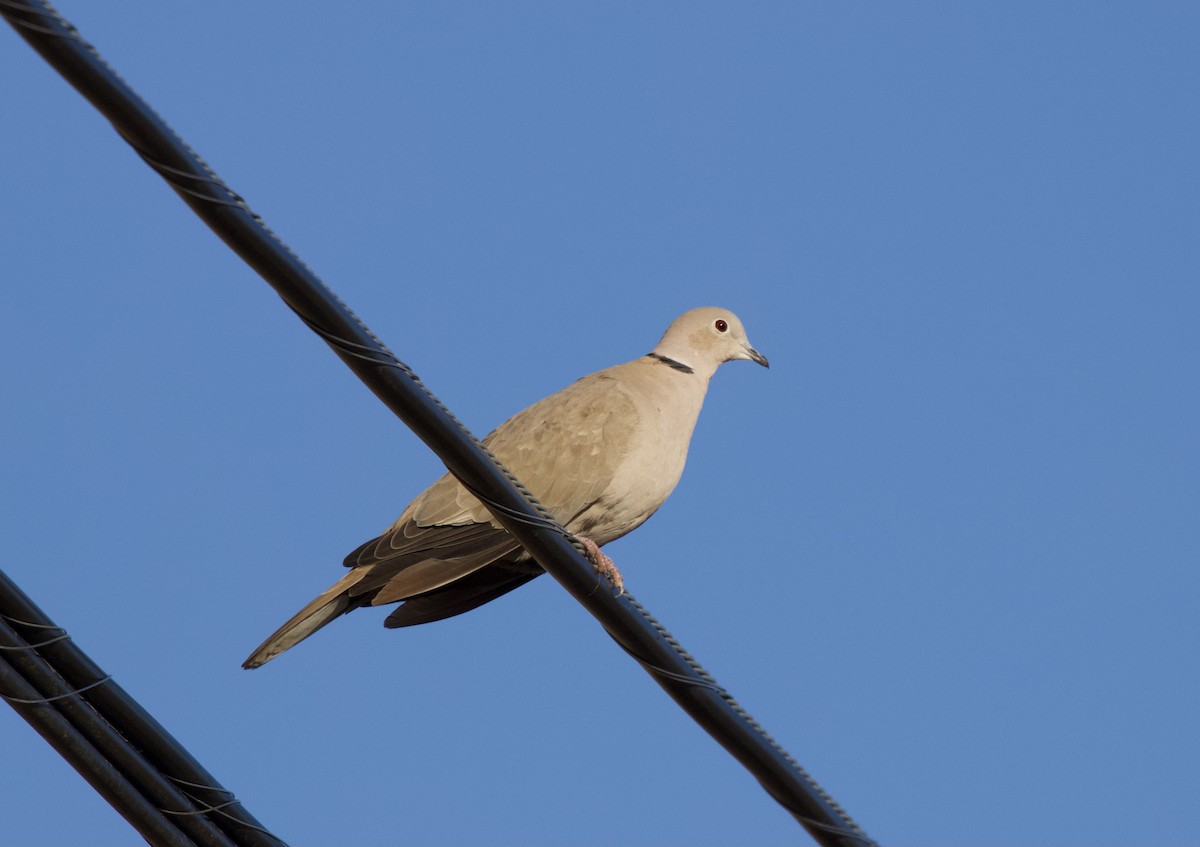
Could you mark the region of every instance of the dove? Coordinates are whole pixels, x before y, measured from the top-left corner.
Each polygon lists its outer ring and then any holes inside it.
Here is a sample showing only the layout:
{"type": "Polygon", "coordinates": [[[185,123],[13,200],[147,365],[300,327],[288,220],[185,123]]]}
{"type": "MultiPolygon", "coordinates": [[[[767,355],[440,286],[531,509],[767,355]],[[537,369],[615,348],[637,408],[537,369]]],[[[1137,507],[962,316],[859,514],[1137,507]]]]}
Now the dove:
{"type": "MultiPolygon", "coordinates": [[[[650,354],[588,375],[509,418],[482,441],[560,523],[580,539],[596,566],[619,590],[624,584],[615,566],[599,548],[641,526],[666,500],[681,478],[691,438],[711,377],[723,362],[747,359],[768,368],[768,360],[751,345],[740,320],[729,310],[707,307],[689,310],[673,321],[650,354]]],[[[458,480],[448,472],[413,500],[386,531],[352,551],[343,561],[349,572],[280,627],[243,663],[245,668],[258,668],[343,614],[360,607],[402,603],[385,619],[385,627],[396,628],[436,621],[469,611],[525,584],[545,571],[458,480]]]]}

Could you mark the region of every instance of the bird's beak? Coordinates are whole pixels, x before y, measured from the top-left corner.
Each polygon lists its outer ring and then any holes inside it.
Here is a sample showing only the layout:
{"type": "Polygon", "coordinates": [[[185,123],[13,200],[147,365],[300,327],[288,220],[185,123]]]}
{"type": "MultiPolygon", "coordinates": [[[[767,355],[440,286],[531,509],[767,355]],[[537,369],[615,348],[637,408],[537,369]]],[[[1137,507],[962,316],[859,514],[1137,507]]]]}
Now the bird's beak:
{"type": "Polygon", "coordinates": [[[745,344],[745,350],[748,359],[757,363],[764,367],[769,368],[769,363],[766,357],[764,356],[748,344],[745,344]]]}

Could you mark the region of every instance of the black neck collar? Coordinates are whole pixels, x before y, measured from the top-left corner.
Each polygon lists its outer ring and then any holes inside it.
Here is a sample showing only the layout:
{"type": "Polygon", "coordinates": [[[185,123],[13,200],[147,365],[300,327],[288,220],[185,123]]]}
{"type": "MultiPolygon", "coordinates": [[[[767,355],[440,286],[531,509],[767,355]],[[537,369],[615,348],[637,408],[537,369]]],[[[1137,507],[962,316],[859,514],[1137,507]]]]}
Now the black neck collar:
{"type": "Polygon", "coordinates": [[[694,373],[694,369],[687,365],[678,361],[651,351],[648,356],[678,371],[689,374],[694,373]]]}

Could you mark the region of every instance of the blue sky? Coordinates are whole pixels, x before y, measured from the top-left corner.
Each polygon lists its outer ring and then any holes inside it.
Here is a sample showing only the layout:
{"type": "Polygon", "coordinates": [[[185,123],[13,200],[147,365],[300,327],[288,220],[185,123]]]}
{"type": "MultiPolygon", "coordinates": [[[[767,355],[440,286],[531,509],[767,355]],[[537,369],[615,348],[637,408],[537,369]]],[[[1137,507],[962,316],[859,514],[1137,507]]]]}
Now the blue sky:
{"type": "MultiPolygon", "coordinates": [[[[645,353],[677,312],[709,303],[736,310],[772,369],[732,363],[715,377],[680,488],[650,523],[608,548],[633,591],[875,838],[890,845],[1176,845],[1199,840],[1200,638],[1200,115],[1200,7],[1193,3],[499,4],[90,4],[63,0],[59,8],[134,86],[477,434],[584,373],[645,353]]],[[[1,33],[0,234],[0,565],[270,827],[294,845],[775,845],[806,840],[793,821],[650,680],[550,578],[465,616],[414,630],[384,631],[382,610],[357,611],[259,672],[238,667],[264,636],[340,574],[343,554],[379,532],[440,470],[435,459],[13,32],[1,33]]],[[[0,715],[4,845],[106,847],[137,837],[15,714],[0,715]]]]}

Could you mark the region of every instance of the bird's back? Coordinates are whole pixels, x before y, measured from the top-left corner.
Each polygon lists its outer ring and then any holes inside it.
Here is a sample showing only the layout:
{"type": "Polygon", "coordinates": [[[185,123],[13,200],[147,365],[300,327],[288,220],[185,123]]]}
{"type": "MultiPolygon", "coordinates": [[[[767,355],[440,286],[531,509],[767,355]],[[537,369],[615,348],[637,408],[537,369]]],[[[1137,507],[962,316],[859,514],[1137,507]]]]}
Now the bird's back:
{"type": "MultiPolygon", "coordinates": [[[[703,400],[706,383],[644,357],[584,377],[505,421],[483,440],[499,459],[561,523],[604,544],[635,528],[659,507],[674,488],[682,472],[690,437],[703,400]]],[[[392,528],[411,522],[423,527],[468,523],[497,523],[484,506],[448,473],[413,501],[392,528]]]]}

